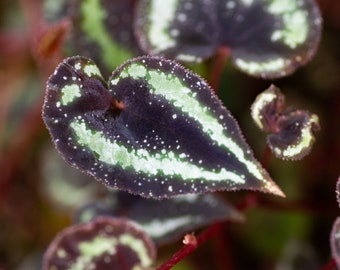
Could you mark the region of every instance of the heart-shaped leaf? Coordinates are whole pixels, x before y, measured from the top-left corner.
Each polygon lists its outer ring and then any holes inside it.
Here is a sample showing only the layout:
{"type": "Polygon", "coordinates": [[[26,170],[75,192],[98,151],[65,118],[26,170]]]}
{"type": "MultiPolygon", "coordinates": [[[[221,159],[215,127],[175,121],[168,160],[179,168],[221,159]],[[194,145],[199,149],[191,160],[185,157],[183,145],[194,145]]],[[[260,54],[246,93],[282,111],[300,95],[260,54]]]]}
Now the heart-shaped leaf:
{"type": "Polygon", "coordinates": [[[279,133],[279,128],[277,125],[278,119],[280,115],[284,108],[285,102],[285,97],[281,92],[279,88],[275,87],[274,85],[270,85],[270,87],[258,95],[255,100],[251,107],[251,115],[256,125],[262,130],[268,132],[275,133],[279,133]]]}
{"type": "Polygon", "coordinates": [[[139,224],[148,235],[159,245],[176,240],[185,234],[193,231],[201,227],[209,225],[215,222],[228,220],[235,221],[243,221],[243,215],[235,209],[232,205],[213,194],[202,194],[204,195],[190,194],[178,196],[165,200],[146,199],[139,196],[135,196],[125,192],[113,192],[110,196],[101,201],[97,201],[86,206],[80,210],[77,216],[78,222],[85,222],[99,216],[108,216],[117,217],[122,216],[131,220],[139,224]]]}
{"type": "Polygon", "coordinates": [[[311,59],[315,52],[319,42],[322,22],[320,12],[314,0],[253,0],[249,1],[221,0],[214,1],[210,0],[139,0],[136,11],[136,25],[135,30],[142,49],[151,54],[157,54],[183,61],[190,62],[199,61],[205,58],[211,57],[219,46],[226,46],[231,48],[231,57],[234,64],[240,69],[250,75],[266,78],[276,78],[290,74],[311,59]]]}
{"type": "Polygon", "coordinates": [[[156,249],[154,244],[146,233],[133,223],[123,219],[117,219],[105,217],[101,217],[86,223],[71,226],[65,229],[58,234],[50,245],[44,256],[43,270],[63,270],[86,269],[101,270],[124,269],[149,269],[154,262],[156,255],[156,249]]]}
{"type": "Polygon", "coordinates": [[[284,96],[279,89],[272,84],[268,89],[258,95],[251,108],[251,114],[253,119],[259,128],[270,133],[267,138],[268,144],[276,157],[283,159],[289,159],[293,160],[300,159],[307,155],[310,151],[315,140],[315,132],[320,129],[318,116],[307,111],[299,110],[290,108],[286,109],[284,108],[285,102],[284,96]]]}
{"type": "Polygon", "coordinates": [[[134,59],[125,63],[114,72],[107,86],[94,62],[86,58],[80,57],[68,58],[61,63],[47,82],[47,91],[43,111],[43,117],[58,150],[71,165],[84,171],[111,187],[122,189],[146,197],[162,198],[189,193],[201,193],[210,191],[247,189],[268,192],[279,195],[283,195],[281,191],[272,181],[268,174],[254,157],[251,150],[245,141],[235,120],[203,79],[182,67],[178,63],[157,57],[145,57],[134,59]]]}

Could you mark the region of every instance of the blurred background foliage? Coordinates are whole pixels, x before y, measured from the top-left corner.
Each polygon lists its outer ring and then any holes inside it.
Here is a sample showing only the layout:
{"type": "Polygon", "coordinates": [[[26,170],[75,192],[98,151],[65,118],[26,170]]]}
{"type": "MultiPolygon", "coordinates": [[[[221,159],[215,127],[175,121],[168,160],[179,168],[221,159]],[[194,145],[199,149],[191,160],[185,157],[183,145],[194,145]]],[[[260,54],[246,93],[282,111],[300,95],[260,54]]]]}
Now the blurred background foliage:
{"type": "MultiPolygon", "coordinates": [[[[43,252],[58,231],[71,224],[74,211],[85,203],[104,196],[106,192],[104,187],[69,167],[63,162],[52,145],[47,131],[42,122],[41,115],[45,81],[63,57],[53,46],[58,47],[66,33],[64,27],[56,28],[47,44],[52,45],[46,47],[41,38],[49,27],[43,23],[38,0],[1,0],[0,5],[0,269],[39,269],[43,252]]],[[[316,113],[320,117],[321,131],[316,134],[316,142],[310,155],[301,161],[289,162],[270,157],[266,165],[273,178],[286,194],[286,199],[256,193],[257,205],[245,211],[246,222],[242,224],[228,224],[222,234],[205,244],[173,269],[179,270],[192,269],[221,269],[227,265],[231,269],[318,269],[330,261],[329,235],[333,221],[340,213],[335,197],[335,185],[340,170],[340,2],[332,0],[318,0],[324,21],[323,32],[318,52],[312,61],[292,75],[274,82],[286,96],[287,104],[316,113]]],[[[219,96],[238,121],[248,142],[260,160],[266,149],[265,134],[257,130],[250,117],[250,106],[256,95],[268,87],[272,81],[256,79],[240,73],[227,60],[218,91],[219,96]]],[[[159,250],[158,262],[164,261],[181,247],[182,243],[178,241],[159,250]]],[[[242,191],[222,194],[236,205],[250,193],[242,191]]],[[[205,77],[213,61],[207,61],[203,65],[191,67],[205,77]]]]}

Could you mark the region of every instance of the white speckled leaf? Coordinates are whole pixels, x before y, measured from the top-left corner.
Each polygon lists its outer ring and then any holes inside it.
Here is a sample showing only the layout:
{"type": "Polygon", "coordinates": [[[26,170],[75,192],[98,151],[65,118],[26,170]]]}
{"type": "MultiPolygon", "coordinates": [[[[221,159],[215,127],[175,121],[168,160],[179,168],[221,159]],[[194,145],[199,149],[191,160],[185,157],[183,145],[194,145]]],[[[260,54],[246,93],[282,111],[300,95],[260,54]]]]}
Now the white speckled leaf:
{"type": "Polygon", "coordinates": [[[315,53],[320,37],[322,20],[319,9],[314,0],[219,0],[215,1],[191,0],[140,0],[136,9],[135,33],[143,50],[150,54],[160,55],[186,62],[196,62],[213,56],[219,46],[226,46],[231,48],[231,56],[233,64],[247,74],[258,77],[269,78],[278,78],[292,73],[299,67],[307,63],[315,53]]]}
{"type": "Polygon", "coordinates": [[[259,162],[255,159],[236,122],[229,112],[221,103],[205,81],[197,75],[185,69],[176,62],[156,57],[145,56],[128,61],[113,72],[107,86],[94,62],[82,57],[74,57],[66,59],[58,67],[47,83],[47,91],[43,111],[43,117],[57,148],[67,162],[93,176],[108,186],[131,192],[146,197],[162,198],[191,193],[202,193],[210,191],[247,189],[268,192],[279,195],[283,195],[259,162]]]}

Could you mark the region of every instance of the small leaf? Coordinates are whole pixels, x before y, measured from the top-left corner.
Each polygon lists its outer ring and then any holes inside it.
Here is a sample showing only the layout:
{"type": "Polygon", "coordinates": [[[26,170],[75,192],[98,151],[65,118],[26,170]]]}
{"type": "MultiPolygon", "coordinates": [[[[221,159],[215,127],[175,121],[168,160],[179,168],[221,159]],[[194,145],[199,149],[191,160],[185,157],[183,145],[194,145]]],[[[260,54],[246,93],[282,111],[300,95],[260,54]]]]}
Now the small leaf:
{"type": "Polygon", "coordinates": [[[203,79],[182,67],[178,63],[160,58],[145,56],[128,61],[117,69],[109,80],[108,88],[94,62],[84,57],[74,57],[64,60],[57,68],[47,83],[46,96],[43,108],[43,117],[57,148],[67,162],[93,176],[108,186],[131,192],[146,197],[162,198],[191,193],[202,193],[210,191],[247,189],[268,192],[278,195],[283,195],[281,191],[273,182],[268,174],[254,157],[236,122],[203,79]]]}
{"type": "Polygon", "coordinates": [[[251,114],[253,119],[258,127],[263,130],[270,133],[267,138],[268,145],[276,157],[283,159],[289,159],[293,160],[300,159],[308,155],[315,140],[315,132],[320,129],[318,116],[302,110],[292,109],[284,109],[285,98],[278,88],[272,85],[269,88],[257,96],[251,107],[251,114]]]}
{"type": "Polygon", "coordinates": [[[254,102],[251,107],[251,115],[256,125],[263,131],[275,133],[279,132],[279,127],[277,126],[278,118],[285,104],[285,97],[281,92],[279,88],[275,87],[274,85],[270,85],[270,87],[257,96],[254,102]]]}
{"type": "Polygon", "coordinates": [[[218,47],[218,33],[217,17],[215,13],[215,0],[180,0],[182,1],[174,0],[139,0],[136,9],[135,29],[136,35],[138,38],[139,44],[144,51],[153,55],[163,55],[169,58],[174,58],[186,62],[200,62],[201,60],[212,56],[218,47]]]}
{"type": "Polygon", "coordinates": [[[297,110],[295,111],[280,117],[278,124],[280,132],[276,134],[272,134],[268,135],[268,143],[270,147],[276,156],[283,159],[289,159],[293,160],[300,159],[304,157],[310,153],[311,148],[315,141],[315,132],[320,129],[319,125],[319,121],[317,115],[308,113],[308,111],[297,110]]]}
{"type": "Polygon", "coordinates": [[[77,219],[82,222],[87,221],[96,217],[105,215],[110,216],[123,216],[139,224],[155,242],[156,244],[161,245],[165,243],[170,242],[182,237],[185,233],[189,233],[198,228],[206,226],[218,221],[230,220],[233,221],[243,221],[243,215],[227,202],[212,194],[205,194],[201,195],[191,194],[178,196],[167,200],[160,200],[147,199],[132,195],[125,192],[114,192],[110,197],[103,201],[92,203],[80,210],[77,219]]]}
{"type": "Polygon", "coordinates": [[[340,217],[337,217],[333,224],[332,231],[331,229],[330,241],[332,256],[336,263],[338,268],[340,268],[340,227],[340,217]]]}
{"type": "Polygon", "coordinates": [[[134,223],[121,219],[107,218],[101,217],[90,222],[71,226],[65,229],[58,234],[50,245],[44,256],[43,270],[62,270],[85,269],[101,270],[122,269],[149,269],[155,260],[156,254],[156,249],[151,239],[138,227],[134,223]]]}
{"type": "Polygon", "coordinates": [[[221,33],[221,44],[230,46],[231,50],[231,57],[234,64],[241,70],[246,73],[257,77],[268,78],[278,78],[291,74],[299,67],[307,63],[315,54],[320,38],[322,20],[319,9],[314,0],[263,0],[243,1],[219,0],[218,10],[221,33]]]}

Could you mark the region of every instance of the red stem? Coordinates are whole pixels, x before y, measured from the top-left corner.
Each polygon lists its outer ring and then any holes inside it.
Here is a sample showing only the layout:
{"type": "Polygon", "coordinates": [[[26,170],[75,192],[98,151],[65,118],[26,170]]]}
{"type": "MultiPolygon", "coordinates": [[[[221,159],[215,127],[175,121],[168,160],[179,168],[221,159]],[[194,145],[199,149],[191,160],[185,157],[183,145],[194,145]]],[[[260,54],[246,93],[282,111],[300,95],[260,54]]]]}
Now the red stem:
{"type": "Polygon", "coordinates": [[[158,270],[166,270],[170,269],[192,252],[200,245],[219,233],[222,229],[223,228],[222,223],[215,223],[209,227],[204,231],[197,237],[197,245],[189,244],[184,246],[177,252],[168,260],[156,269],[158,270]]]}
{"type": "Polygon", "coordinates": [[[332,259],[332,260],[322,267],[321,270],[333,270],[337,269],[337,267],[336,263],[334,259],[332,259]]]}
{"type": "Polygon", "coordinates": [[[258,205],[258,197],[256,193],[249,193],[237,206],[236,208],[241,212],[243,212],[248,209],[251,208],[252,208],[258,205]]]}
{"type": "Polygon", "coordinates": [[[262,156],[261,163],[264,168],[268,168],[269,167],[269,163],[272,156],[272,154],[271,150],[267,144],[266,143],[266,147],[264,152],[262,156]]]}
{"type": "MultiPolygon", "coordinates": [[[[253,193],[249,193],[242,202],[238,204],[237,209],[242,212],[249,208],[259,205],[270,208],[293,211],[304,211],[309,210],[313,213],[315,213],[315,207],[307,207],[311,205],[308,203],[304,203],[294,202],[282,204],[278,201],[274,201],[263,198],[253,193]]],[[[172,257],[156,269],[158,270],[166,270],[170,269],[182,260],[196,249],[200,245],[208,240],[214,236],[216,236],[221,232],[223,227],[223,223],[215,223],[209,227],[204,231],[197,237],[197,245],[190,244],[182,247],[179,251],[175,253],[172,257]]],[[[321,270],[332,270],[336,268],[336,264],[334,260],[332,260],[326,265],[321,270]]],[[[329,213],[324,212],[324,206],[320,206],[320,213],[329,214],[329,213]]],[[[228,250],[222,253],[224,257],[229,254],[228,250]]],[[[217,249],[219,249],[221,243],[216,242],[216,245],[218,245],[217,249]]],[[[225,269],[232,269],[232,265],[224,268],[225,269]]]]}
{"type": "Polygon", "coordinates": [[[217,51],[215,57],[213,61],[213,66],[212,64],[211,71],[209,81],[210,85],[215,91],[217,94],[221,79],[221,78],[223,71],[225,62],[228,57],[229,57],[230,53],[230,48],[226,47],[219,47],[217,51]]]}
{"type": "Polygon", "coordinates": [[[228,239],[226,239],[226,236],[223,230],[220,233],[215,235],[213,239],[214,245],[214,252],[213,252],[215,259],[217,267],[217,269],[222,270],[228,269],[229,270],[235,269],[233,262],[232,257],[231,251],[228,239]]]}

